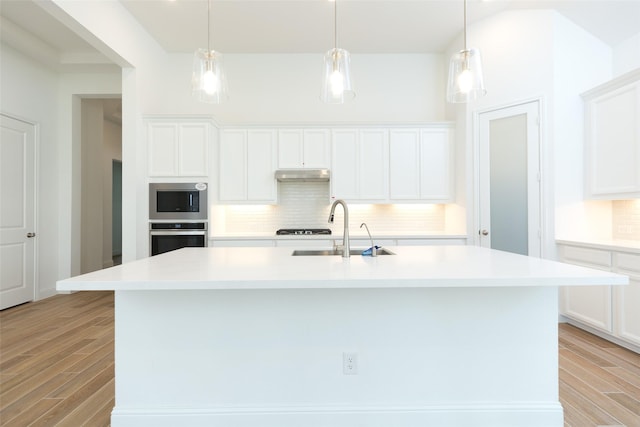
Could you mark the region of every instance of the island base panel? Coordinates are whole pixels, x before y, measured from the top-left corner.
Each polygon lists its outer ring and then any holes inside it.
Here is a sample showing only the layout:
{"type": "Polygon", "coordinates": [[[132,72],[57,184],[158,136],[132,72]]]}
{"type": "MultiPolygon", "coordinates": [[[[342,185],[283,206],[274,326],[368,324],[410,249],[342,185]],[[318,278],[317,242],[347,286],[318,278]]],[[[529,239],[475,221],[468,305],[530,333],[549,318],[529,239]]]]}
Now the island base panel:
{"type": "Polygon", "coordinates": [[[240,427],[389,426],[563,426],[563,419],[558,397],[557,332],[557,287],[439,288],[270,290],[116,291],[116,404],[111,419],[113,427],[212,426],[240,427]],[[358,354],[357,375],[343,374],[344,352],[358,354]]]}

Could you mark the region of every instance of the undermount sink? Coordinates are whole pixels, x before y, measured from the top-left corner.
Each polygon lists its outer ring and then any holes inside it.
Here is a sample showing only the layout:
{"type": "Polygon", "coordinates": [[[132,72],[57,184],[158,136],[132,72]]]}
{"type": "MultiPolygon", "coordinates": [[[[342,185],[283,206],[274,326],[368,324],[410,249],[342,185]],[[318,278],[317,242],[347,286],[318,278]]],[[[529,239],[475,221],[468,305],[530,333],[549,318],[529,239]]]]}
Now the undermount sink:
{"type": "MultiPolygon", "coordinates": [[[[328,250],[295,250],[292,252],[292,256],[341,256],[343,252],[342,250],[326,249],[328,250]]],[[[377,255],[394,255],[396,254],[384,248],[380,248],[382,249],[377,249],[377,255]]],[[[361,255],[367,249],[353,249],[348,252],[352,255],[361,255]]]]}

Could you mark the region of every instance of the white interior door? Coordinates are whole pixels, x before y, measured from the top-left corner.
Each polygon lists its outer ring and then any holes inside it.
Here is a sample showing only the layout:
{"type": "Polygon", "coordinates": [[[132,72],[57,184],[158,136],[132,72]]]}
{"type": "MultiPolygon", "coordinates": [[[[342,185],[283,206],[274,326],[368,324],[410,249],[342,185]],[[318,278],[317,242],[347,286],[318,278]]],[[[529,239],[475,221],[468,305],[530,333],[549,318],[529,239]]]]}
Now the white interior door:
{"type": "Polygon", "coordinates": [[[478,122],[479,140],[479,204],[478,237],[481,246],[510,252],[541,257],[541,237],[540,144],[539,119],[539,102],[535,101],[479,114],[478,122]]]}
{"type": "Polygon", "coordinates": [[[35,257],[35,140],[36,134],[34,125],[2,115],[0,115],[0,248],[0,309],[23,303],[34,299],[35,257]]]}

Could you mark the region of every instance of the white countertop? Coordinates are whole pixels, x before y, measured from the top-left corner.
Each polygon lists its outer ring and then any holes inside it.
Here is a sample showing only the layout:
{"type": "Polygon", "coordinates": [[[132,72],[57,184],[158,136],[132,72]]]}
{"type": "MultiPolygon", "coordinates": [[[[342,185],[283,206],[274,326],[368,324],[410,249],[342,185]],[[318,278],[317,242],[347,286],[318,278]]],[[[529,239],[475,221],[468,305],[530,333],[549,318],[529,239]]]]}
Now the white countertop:
{"type": "Polygon", "coordinates": [[[619,251],[635,253],[640,254],[640,241],[636,240],[606,239],[560,239],[556,240],[557,244],[581,246],[599,249],[619,251]]]}
{"type": "Polygon", "coordinates": [[[619,284],[628,284],[628,277],[612,273],[472,246],[407,246],[403,247],[385,247],[397,254],[374,257],[353,256],[346,259],[339,256],[291,256],[293,248],[186,248],[56,282],[58,290],[184,290],[207,289],[314,289],[338,288],[499,287],[619,284]]]}

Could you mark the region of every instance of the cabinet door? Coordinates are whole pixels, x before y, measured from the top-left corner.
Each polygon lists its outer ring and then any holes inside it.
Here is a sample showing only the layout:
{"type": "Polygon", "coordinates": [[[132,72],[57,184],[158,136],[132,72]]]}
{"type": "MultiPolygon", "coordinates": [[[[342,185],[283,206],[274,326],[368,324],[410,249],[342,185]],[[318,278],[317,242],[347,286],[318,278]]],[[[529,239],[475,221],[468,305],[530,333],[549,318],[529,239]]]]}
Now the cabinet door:
{"type": "Polygon", "coordinates": [[[221,134],[219,158],[219,199],[222,201],[244,201],[247,197],[247,135],[246,131],[240,130],[223,130],[221,134]]]}
{"type": "Polygon", "coordinates": [[[616,267],[615,271],[622,274],[628,275],[630,279],[628,286],[614,286],[616,322],[616,335],[622,339],[634,344],[640,346],[640,255],[621,253],[615,254],[616,260],[616,267]]]}
{"type": "Polygon", "coordinates": [[[332,133],[332,150],[333,156],[331,172],[331,179],[332,199],[357,199],[359,194],[358,189],[358,130],[334,130],[332,133]]]}
{"type": "Polygon", "coordinates": [[[303,167],[308,168],[329,168],[331,160],[330,154],[331,150],[330,141],[330,132],[326,129],[308,129],[303,131],[303,167]]]}
{"type": "Polygon", "coordinates": [[[178,153],[178,125],[175,123],[149,123],[148,128],[148,174],[153,177],[158,176],[175,176],[179,174],[175,160],[178,153]]]}
{"type": "Polygon", "coordinates": [[[587,125],[586,144],[586,174],[587,194],[594,198],[613,199],[623,197],[631,198],[640,196],[640,81],[613,90],[589,100],[586,105],[586,121],[587,125]]]}
{"type": "Polygon", "coordinates": [[[272,202],[277,199],[276,192],[276,185],[274,174],[276,132],[273,130],[249,130],[247,136],[247,201],[267,201],[272,202]]]}
{"type": "Polygon", "coordinates": [[[363,200],[386,200],[388,196],[389,168],[388,163],[389,156],[388,151],[388,132],[383,129],[368,129],[360,131],[359,148],[358,156],[359,160],[359,198],[363,200]]]}
{"type": "Polygon", "coordinates": [[[295,168],[299,168],[303,167],[303,130],[287,129],[284,130],[280,130],[278,134],[278,168],[284,169],[295,168]]]}
{"type": "Polygon", "coordinates": [[[416,200],[420,198],[419,184],[420,180],[419,163],[420,159],[419,154],[419,131],[415,129],[411,129],[403,130],[395,129],[390,131],[389,136],[389,195],[391,200],[416,200]]]}
{"type": "Polygon", "coordinates": [[[612,314],[611,310],[612,296],[611,286],[572,286],[564,288],[564,314],[567,316],[605,332],[612,333],[612,314]]]}
{"type": "Polygon", "coordinates": [[[448,129],[430,129],[421,131],[420,150],[420,198],[425,200],[446,202],[452,200],[452,180],[453,176],[452,169],[452,139],[448,129]]]}
{"type": "MultiPolygon", "coordinates": [[[[563,288],[563,299],[561,307],[562,314],[608,333],[612,333],[612,286],[568,286],[563,288]]],[[[569,246],[560,247],[560,255],[563,262],[604,270],[611,271],[611,253],[607,251],[569,246]]]]}
{"type": "Polygon", "coordinates": [[[184,123],[179,125],[178,166],[178,174],[181,176],[208,176],[208,166],[209,126],[207,123],[184,123]]]}

